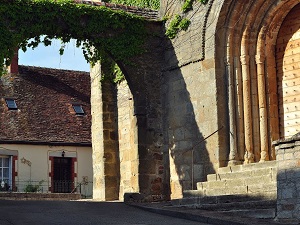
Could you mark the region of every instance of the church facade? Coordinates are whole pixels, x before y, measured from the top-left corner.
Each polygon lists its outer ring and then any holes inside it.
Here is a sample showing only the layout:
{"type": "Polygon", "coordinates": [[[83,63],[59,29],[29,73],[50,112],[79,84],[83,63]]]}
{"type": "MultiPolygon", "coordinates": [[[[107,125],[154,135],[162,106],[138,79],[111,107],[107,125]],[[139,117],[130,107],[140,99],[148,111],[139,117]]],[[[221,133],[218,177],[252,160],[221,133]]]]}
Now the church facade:
{"type": "MultiPolygon", "coordinates": [[[[290,199],[299,196],[299,181],[291,185],[289,190],[283,188],[284,184],[275,178],[290,169],[296,178],[299,173],[299,138],[297,134],[300,130],[300,28],[300,3],[296,0],[280,1],[265,1],[211,0],[206,4],[195,2],[191,11],[182,14],[180,1],[161,1],[160,18],[179,15],[190,20],[190,27],[185,31],[180,31],[174,39],[165,38],[164,33],[170,22],[163,23],[150,21],[151,27],[157,34],[146,45],[147,52],[136,60],[137,66],[121,66],[127,80],[115,87],[98,82],[95,74],[101,73],[101,65],[96,65],[92,70],[92,136],[94,153],[94,198],[107,199],[123,198],[123,194],[135,192],[142,194],[145,199],[181,199],[185,190],[197,189],[197,183],[207,181],[207,174],[217,174],[218,169],[253,164],[253,168],[270,161],[274,161],[273,181],[277,186],[274,190],[278,198],[286,198],[277,191],[292,193],[290,199]],[[289,144],[289,151],[284,146],[286,139],[289,144]]],[[[289,207],[291,216],[293,210],[299,209],[299,203],[293,203],[293,207],[289,207]]],[[[279,210],[284,211],[284,203],[278,203],[279,210]]]]}

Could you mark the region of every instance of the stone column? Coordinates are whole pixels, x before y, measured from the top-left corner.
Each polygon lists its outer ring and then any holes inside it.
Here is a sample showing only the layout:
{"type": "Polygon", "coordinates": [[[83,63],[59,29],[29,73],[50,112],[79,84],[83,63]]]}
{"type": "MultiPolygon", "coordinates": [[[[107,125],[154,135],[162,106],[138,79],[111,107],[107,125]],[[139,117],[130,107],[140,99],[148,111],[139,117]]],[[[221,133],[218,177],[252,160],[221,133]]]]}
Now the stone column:
{"type": "Polygon", "coordinates": [[[108,76],[112,71],[111,70],[113,63],[107,59],[104,64],[98,63],[91,69],[91,103],[92,125],[92,137],[93,159],[93,171],[94,175],[93,192],[93,198],[101,200],[116,200],[119,196],[119,181],[120,177],[119,172],[119,164],[118,137],[116,117],[117,117],[115,109],[116,107],[116,93],[114,84],[109,80],[101,81],[101,77],[104,75],[108,76]]]}
{"type": "Polygon", "coordinates": [[[104,161],[104,153],[103,130],[103,104],[102,100],[101,79],[101,65],[99,61],[93,68],[92,67],[90,72],[91,80],[91,109],[92,123],[91,127],[92,145],[93,152],[92,156],[93,162],[93,198],[95,199],[105,201],[105,184],[104,161]]]}
{"type": "Polygon", "coordinates": [[[237,146],[238,152],[238,158],[239,160],[243,159],[245,152],[245,144],[244,125],[244,120],[243,113],[244,115],[243,104],[243,91],[241,65],[240,60],[238,56],[235,56],[234,61],[234,66],[236,81],[236,108],[237,128],[237,136],[238,148],[237,146]]]}
{"type": "Polygon", "coordinates": [[[228,99],[229,122],[229,140],[230,145],[229,162],[230,165],[234,165],[237,164],[237,156],[238,158],[237,149],[237,142],[236,121],[235,102],[234,76],[232,68],[232,64],[233,65],[231,56],[228,54],[226,58],[224,60],[226,67],[227,79],[228,85],[227,89],[228,99]]]}
{"type": "Polygon", "coordinates": [[[268,147],[268,126],[267,122],[268,122],[267,114],[266,99],[266,84],[265,80],[264,63],[265,58],[262,54],[260,55],[256,55],[257,71],[258,91],[259,108],[260,124],[260,137],[261,155],[260,162],[263,162],[269,160],[268,147]]]}
{"type": "Polygon", "coordinates": [[[249,55],[242,55],[240,58],[242,66],[243,91],[244,112],[244,121],[245,141],[245,155],[244,159],[246,164],[249,163],[254,162],[253,145],[253,141],[252,120],[252,116],[251,95],[251,79],[249,69],[249,55]]]}

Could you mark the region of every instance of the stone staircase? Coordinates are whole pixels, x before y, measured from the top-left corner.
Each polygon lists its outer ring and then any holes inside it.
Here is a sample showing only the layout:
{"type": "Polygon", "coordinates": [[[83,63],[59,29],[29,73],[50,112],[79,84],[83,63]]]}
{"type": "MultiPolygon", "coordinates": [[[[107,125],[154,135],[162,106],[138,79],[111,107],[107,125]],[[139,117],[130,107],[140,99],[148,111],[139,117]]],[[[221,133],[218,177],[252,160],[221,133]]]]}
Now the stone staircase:
{"type": "Polygon", "coordinates": [[[197,183],[197,190],[192,190],[184,191],[184,195],[183,199],[172,200],[173,205],[180,206],[186,206],[196,208],[219,211],[223,213],[245,217],[251,217],[258,218],[271,219],[275,218],[277,193],[277,172],[276,161],[269,161],[271,162],[256,163],[244,165],[238,165],[219,168],[216,174],[208,174],[206,182],[201,182],[197,183]]]}

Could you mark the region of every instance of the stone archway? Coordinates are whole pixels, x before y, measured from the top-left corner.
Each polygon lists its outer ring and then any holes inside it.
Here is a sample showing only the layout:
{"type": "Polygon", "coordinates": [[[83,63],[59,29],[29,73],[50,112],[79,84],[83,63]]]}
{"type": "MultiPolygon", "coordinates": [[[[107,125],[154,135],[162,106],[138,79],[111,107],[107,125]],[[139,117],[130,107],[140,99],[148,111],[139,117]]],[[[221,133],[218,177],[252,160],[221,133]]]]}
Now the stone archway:
{"type": "Polygon", "coordinates": [[[223,4],[217,26],[217,31],[216,40],[224,47],[216,49],[217,54],[216,58],[224,58],[225,63],[217,62],[217,69],[223,70],[225,77],[224,79],[227,84],[227,93],[229,121],[227,125],[228,129],[228,134],[227,139],[230,146],[230,153],[228,157],[229,164],[235,164],[261,162],[275,159],[275,152],[271,142],[280,138],[279,126],[280,127],[278,98],[275,47],[278,33],[284,19],[293,7],[299,3],[297,0],[279,1],[266,1],[262,0],[252,1],[244,1],[232,0],[223,4]]]}
{"type": "MultiPolygon", "coordinates": [[[[33,4],[20,1],[22,5],[22,11],[18,8],[18,14],[26,18],[18,17],[14,20],[10,17],[14,11],[6,10],[7,14],[3,13],[0,24],[0,29],[5,31],[0,36],[4,41],[9,37],[15,37],[19,39],[11,39],[15,42],[3,42],[9,44],[0,46],[1,57],[6,58],[25,39],[38,36],[42,34],[90,41],[95,48],[100,47],[105,52],[119,65],[123,72],[131,92],[134,104],[135,128],[135,138],[134,143],[136,162],[135,168],[136,178],[135,190],[146,197],[150,197],[154,194],[163,194],[164,179],[165,175],[161,168],[163,164],[163,151],[157,144],[162,135],[162,125],[161,86],[161,71],[163,60],[162,38],[163,39],[162,23],[152,20],[147,21],[147,15],[157,15],[157,12],[131,7],[114,6],[118,11],[111,14],[111,18],[117,18],[118,25],[123,18],[128,24],[121,27],[109,26],[108,30],[97,28],[87,29],[92,20],[103,25],[98,16],[102,14],[111,13],[108,9],[101,6],[106,6],[106,3],[89,1],[79,1],[91,5],[88,11],[98,6],[100,12],[88,14],[85,10],[79,11],[82,7],[74,7],[76,3],[66,2],[71,9],[55,2],[46,2],[50,5],[52,16],[44,16],[49,11],[47,7],[33,4]],[[130,45],[134,46],[134,43],[140,43],[140,51],[127,57],[117,57],[123,52],[131,52],[130,45]],[[138,29],[131,31],[134,27],[134,18],[141,22],[138,29]],[[139,17],[120,12],[121,9],[128,12],[136,12],[139,17]],[[145,33],[139,37],[135,32],[143,30],[145,27],[145,33]],[[130,38],[124,38],[124,32],[130,34],[130,38]],[[116,42],[111,41],[113,36],[117,37],[116,42]],[[111,43],[103,41],[110,39],[111,43]],[[69,15],[67,20],[65,15],[69,15]],[[140,18],[144,15],[145,19],[140,18]],[[114,48],[115,45],[121,45],[114,48]],[[138,39],[142,37],[146,39],[138,39]]],[[[108,113],[103,110],[106,106],[110,108],[111,99],[102,100],[112,93],[114,88],[107,86],[103,88],[100,81],[102,70],[101,72],[101,63],[95,67],[98,72],[92,81],[93,96],[92,105],[92,129],[94,185],[93,189],[94,197],[101,200],[119,199],[118,189],[119,169],[118,161],[116,160],[118,148],[114,135],[118,132],[114,125],[115,119],[112,110],[108,113]],[[108,132],[111,139],[104,141],[108,132]]],[[[9,7],[13,9],[15,1],[7,3],[2,3],[2,12],[9,7]]]]}
{"type": "Polygon", "coordinates": [[[300,131],[300,15],[300,3],[292,9],[286,17],[279,31],[277,39],[276,48],[277,79],[278,81],[278,95],[280,130],[280,138],[288,138],[300,131]]]}

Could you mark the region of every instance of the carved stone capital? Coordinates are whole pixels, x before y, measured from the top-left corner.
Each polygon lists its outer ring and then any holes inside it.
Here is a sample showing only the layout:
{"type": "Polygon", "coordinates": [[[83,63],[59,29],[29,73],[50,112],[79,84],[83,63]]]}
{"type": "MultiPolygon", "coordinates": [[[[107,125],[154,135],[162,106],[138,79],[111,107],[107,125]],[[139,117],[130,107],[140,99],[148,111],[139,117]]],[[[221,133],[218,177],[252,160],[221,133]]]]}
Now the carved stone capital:
{"type": "Polygon", "coordinates": [[[265,59],[265,55],[261,54],[257,55],[256,54],[255,59],[257,64],[259,64],[264,63],[265,59]]]}
{"type": "Polygon", "coordinates": [[[250,64],[249,63],[249,59],[250,59],[249,55],[241,55],[240,58],[241,64],[244,65],[250,64]]]}

